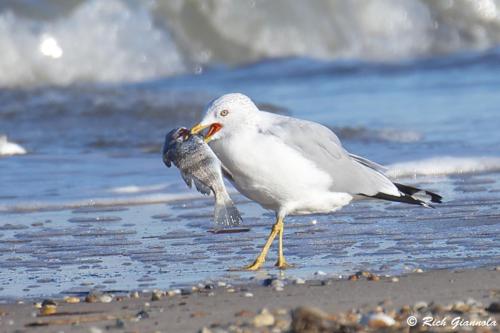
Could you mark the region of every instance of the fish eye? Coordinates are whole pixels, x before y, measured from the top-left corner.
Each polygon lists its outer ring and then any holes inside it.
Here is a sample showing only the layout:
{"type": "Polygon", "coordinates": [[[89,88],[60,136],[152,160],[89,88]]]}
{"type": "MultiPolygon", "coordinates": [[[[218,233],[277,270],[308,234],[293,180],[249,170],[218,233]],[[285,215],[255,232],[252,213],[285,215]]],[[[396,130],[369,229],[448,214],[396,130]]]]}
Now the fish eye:
{"type": "Polygon", "coordinates": [[[221,111],[220,114],[220,115],[224,117],[228,115],[229,111],[225,109],[221,111]]]}

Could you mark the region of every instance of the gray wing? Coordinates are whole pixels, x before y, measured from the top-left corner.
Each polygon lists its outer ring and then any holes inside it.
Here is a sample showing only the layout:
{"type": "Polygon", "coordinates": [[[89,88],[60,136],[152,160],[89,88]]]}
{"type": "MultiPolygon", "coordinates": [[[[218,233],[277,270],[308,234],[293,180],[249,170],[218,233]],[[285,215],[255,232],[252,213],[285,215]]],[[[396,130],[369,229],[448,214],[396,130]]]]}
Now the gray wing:
{"type": "Polygon", "coordinates": [[[274,135],[289,146],[295,149],[306,158],[310,160],[320,169],[330,174],[333,180],[331,191],[371,196],[382,193],[396,196],[400,196],[400,192],[392,182],[383,173],[383,167],[366,159],[350,154],[343,148],[339,139],[330,129],[317,123],[283,116],[272,115],[273,124],[260,130],[264,133],[274,135]]]}

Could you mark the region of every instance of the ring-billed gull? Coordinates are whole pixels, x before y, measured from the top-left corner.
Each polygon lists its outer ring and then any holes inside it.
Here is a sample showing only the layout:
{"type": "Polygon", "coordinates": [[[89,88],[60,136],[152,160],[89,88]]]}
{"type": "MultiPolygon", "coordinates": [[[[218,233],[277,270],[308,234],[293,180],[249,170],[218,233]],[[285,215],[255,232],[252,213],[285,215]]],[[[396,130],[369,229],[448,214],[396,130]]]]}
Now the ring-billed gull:
{"type": "Polygon", "coordinates": [[[192,133],[199,133],[208,128],[205,139],[230,175],[228,177],[238,191],[265,208],[272,210],[276,213],[276,221],[262,251],[252,264],[244,267],[249,270],[256,270],[260,268],[275,237],[279,235],[278,258],[276,265],[282,269],[288,266],[283,254],[284,216],[320,213],[330,213],[346,205],[355,198],[369,197],[430,207],[430,202],[441,202],[441,198],[438,194],[391,182],[384,174],[382,166],[356,155],[347,152],[336,135],[328,128],[318,123],[270,113],[259,110],[249,97],[238,93],[224,95],[212,101],[207,107],[205,116],[199,124],[190,129],[192,133]]]}

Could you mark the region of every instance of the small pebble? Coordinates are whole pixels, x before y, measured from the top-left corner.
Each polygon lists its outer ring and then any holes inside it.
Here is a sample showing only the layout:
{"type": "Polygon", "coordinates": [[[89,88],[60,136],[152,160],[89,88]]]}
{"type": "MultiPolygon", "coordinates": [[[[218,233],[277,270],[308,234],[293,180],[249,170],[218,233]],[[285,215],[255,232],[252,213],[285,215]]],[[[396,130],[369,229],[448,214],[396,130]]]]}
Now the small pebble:
{"type": "Polygon", "coordinates": [[[275,319],[273,315],[265,308],[261,310],[261,311],[258,315],[254,317],[253,322],[254,326],[256,327],[260,327],[271,326],[275,323],[275,319]]]}
{"type": "Polygon", "coordinates": [[[203,318],[209,315],[207,314],[209,313],[202,311],[195,311],[196,312],[192,312],[190,315],[191,318],[203,318]]]}
{"type": "Polygon", "coordinates": [[[468,298],[467,299],[465,303],[470,306],[480,306],[481,308],[482,304],[481,303],[470,297],[468,298]]]}
{"type": "Polygon", "coordinates": [[[187,295],[191,295],[192,293],[191,289],[190,289],[185,288],[181,289],[181,295],[185,296],[187,295]]]}
{"type": "Polygon", "coordinates": [[[271,286],[272,286],[274,290],[279,291],[283,291],[284,289],[285,283],[281,280],[276,279],[271,282],[271,286]]]}
{"type": "Polygon", "coordinates": [[[376,313],[370,315],[367,320],[367,325],[372,328],[386,328],[395,325],[395,320],[386,314],[384,313],[376,313]]]}
{"type": "Polygon", "coordinates": [[[116,320],[114,325],[106,326],[106,329],[123,329],[125,326],[125,322],[122,320],[118,318],[116,320]]]}
{"type": "Polygon", "coordinates": [[[158,290],[154,290],[152,293],[151,297],[151,301],[158,301],[162,298],[163,294],[163,292],[158,290]]]}
{"type": "Polygon", "coordinates": [[[298,285],[302,285],[306,283],[307,282],[303,279],[301,278],[297,278],[294,280],[294,284],[298,285]]]}
{"type": "Polygon", "coordinates": [[[40,314],[45,316],[55,314],[57,311],[57,307],[54,305],[46,305],[48,306],[43,306],[40,310],[40,314]]]}
{"type": "Polygon", "coordinates": [[[400,313],[403,315],[411,313],[412,311],[411,307],[408,305],[403,305],[401,308],[400,313]]]}
{"type": "Polygon", "coordinates": [[[487,311],[491,313],[500,313],[500,302],[493,302],[486,308],[486,312],[487,311]]]}
{"type": "Polygon", "coordinates": [[[469,311],[470,310],[470,306],[461,301],[457,302],[455,302],[452,306],[451,311],[458,313],[465,313],[469,311]]]}
{"type": "Polygon", "coordinates": [[[129,298],[133,298],[136,299],[140,297],[140,295],[138,291],[135,291],[131,292],[129,296],[131,297],[129,298]]]}
{"type": "Polygon", "coordinates": [[[425,302],[421,301],[416,303],[415,303],[413,307],[414,309],[418,311],[424,309],[428,307],[428,304],[425,302]]]}
{"type": "Polygon", "coordinates": [[[319,276],[323,276],[327,275],[326,273],[320,270],[316,272],[313,274],[319,276]]]}
{"type": "Polygon", "coordinates": [[[255,313],[251,311],[246,310],[242,310],[240,311],[236,313],[235,312],[235,317],[254,317],[255,315],[255,313]]]}
{"type": "Polygon", "coordinates": [[[372,275],[373,275],[372,273],[365,271],[359,271],[355,273],[357,274],[356,275],[359,277],[365,277],[367,278],[371,276],[372,275]]]}
{"type": "Polygon", "coordinates": [[[245,292],[244,295],[244,297],[253,297],[254,296],[253,293],[249,292],[245,292]]]}
{"type": "Polygon", "coordinates": [[[228,288],[226,291],[229,293],[234,293],[235,291],[235,289],[233,288],[228,288]]]}
{"type": "Polygon", "coordinates": [[[148,312],[147,312],[144,310],[141,311],[136,314],[136,318],[141,319],[148,319],[150,317],[148,312]]]}
{"type": "Polygon", "coordinates": [[[102,329],[99,328],[94,326],[92,326],[89,328],[89,332],[92,333],[103,333],[102,329]]]}
{"type": "Polygon", "coordinates": [[[98,296],[98,300],[102,303],[108,303],[112,302],[113,299],[111,295],[105,294],[98,296]]]}
{"type": "Polygon", "coordinates": [[[421,268],[417,268],[413,271],[416,273],[423,273],[423,270],[421,268]]]}
{"type": "Polygon", "coordinates": [[[439,304],[434,304],[436,305],[433,305],[431,309],[432,313],[434,313],[438,314],[446,312],[447,309],[443,306],[439,304]]]}
{"type": "Polygon", "coordinates": [[[73,304],[80,303],[80,298],[72,296],[67,296],[69,297],[65,297],[64,300],[67,303],[73,304]]]}
{"type": "Polygon", "coordinates": [[[169,290],[167,293],[168,296],[172,296],[179,295],[181,294],[181,290],[179,289],[172,289],[174,290],[169,290]]]}
{"type": "Polygon", "coordinates": [[[57,307],[56,303],[52,300],[45,300],[41,303],[40,314],[45,316],[55,314],[57,311],[57,307]]]}
{"type": "Polygon", "coordinates": [[[391,282],[399,282],[400,281],[398,277],[392,277],[391,280],[391,282]]]}

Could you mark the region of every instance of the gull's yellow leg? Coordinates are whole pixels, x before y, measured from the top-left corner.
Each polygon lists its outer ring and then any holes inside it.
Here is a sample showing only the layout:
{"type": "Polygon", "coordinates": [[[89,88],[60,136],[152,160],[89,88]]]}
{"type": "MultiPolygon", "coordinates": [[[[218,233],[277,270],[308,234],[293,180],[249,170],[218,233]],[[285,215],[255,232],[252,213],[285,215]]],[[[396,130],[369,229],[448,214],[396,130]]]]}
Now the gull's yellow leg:
{"type": "Polygon", "coordinates": [[[292,267],[293,266],[287,263],[283,254],[283,239],[284,227],[284,223],[282,223],[280,228],[279,231],[279,236],[278,255],[278,259],[275,265],[276,266],[280,269],[284,269],[292,267]]]}
{"type": "Polygon", "coordinates": [[[272,230],[266,242],[259,255],[252,264],[248,265],[243,268],[247,270],[252,270],[252,271],[260,269],[260,268],[263,264],[267,255],[267,253],[272,243],[276,236],[283,228],[283,222],[284,218],[280,216],[278,216],[275,224],[273,225],[272,230]]]}

